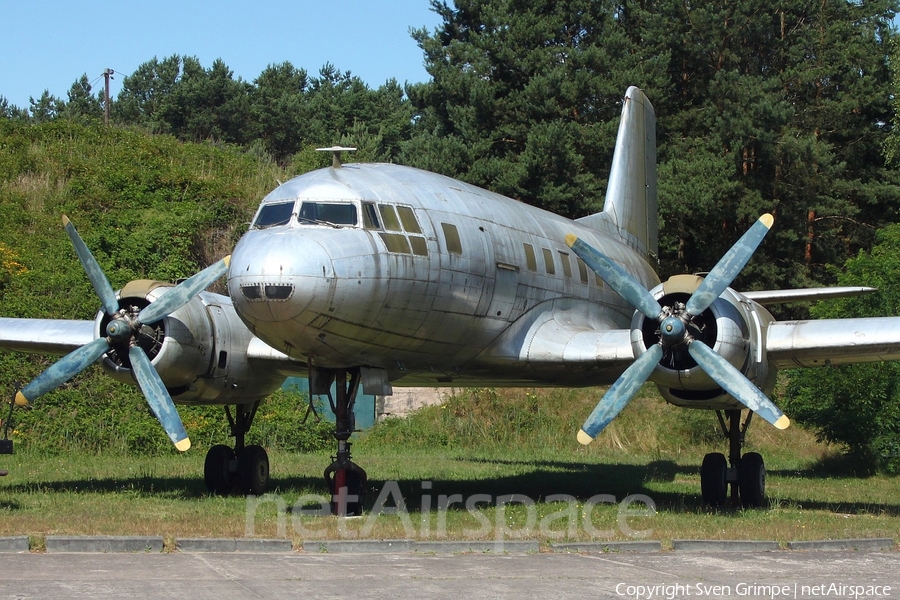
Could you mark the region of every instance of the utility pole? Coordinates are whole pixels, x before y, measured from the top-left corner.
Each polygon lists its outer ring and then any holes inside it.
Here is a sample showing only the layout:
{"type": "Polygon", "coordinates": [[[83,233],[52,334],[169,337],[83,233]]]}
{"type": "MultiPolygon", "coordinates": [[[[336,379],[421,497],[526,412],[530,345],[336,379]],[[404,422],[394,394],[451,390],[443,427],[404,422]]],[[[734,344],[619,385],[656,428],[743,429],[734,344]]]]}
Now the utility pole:
{"type": "Polygon", "coordinates": [[[114,72],[114,70],[106,68],[103,73],[105,80],[105,91],[104,114],[104,122],[107,127],[109,125],[110,105],[110,81],[114,72]]]}

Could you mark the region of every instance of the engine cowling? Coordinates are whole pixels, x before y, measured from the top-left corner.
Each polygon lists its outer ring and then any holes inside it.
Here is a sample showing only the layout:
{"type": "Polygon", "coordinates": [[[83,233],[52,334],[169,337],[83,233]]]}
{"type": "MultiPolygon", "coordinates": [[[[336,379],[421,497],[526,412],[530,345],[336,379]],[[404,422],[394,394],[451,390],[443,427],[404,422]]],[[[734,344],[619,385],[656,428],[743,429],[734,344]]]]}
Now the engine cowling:
{"type": "MultiPolygon", "coordinates": [[[[702,313],[692,320],[689,331],[694,338],[707,345],[724,358],[767,394],[774,388],[776,370],[767,363],[764,348],[765,327],[775,319],[765,308],[729,288],[702,313]]],[[[676,346],[667,350],[649,378],[657,385],[665,400],[677,406],[710,409],[735,409],[744,407],[717,384],[695,361],[684,346],[676,346]]],[[[676,275],[649,292],[664,307],[673,307],[679,303],[684,304],[704,279],[691,275],[676,275]]],[[[640,312],[635,312],[632,322],[632,347],[635,357],[642,355],[652,345],[659,341],[659,323],[646,317],[640,312]]]]}
{"type": "MultiPolygon", "coordinates": [[[[285,376],[250,364],[246,352],[254,336],[239,319],[229,297],[202,291],[183,306],[157,322],[143,325],[137,340],[165,385],[174,402],[181,404],[227,403],[240,404],[262,398],[279,388],[285,376]]],[[[137,312],[157,300],[175,286],[169,283],[147,280],[137,280],[129,283],[117,293],[120,309],[137,312]]],[[[102,357],[101,366],[113,378],[132,385],[136,385],[127,353],[113,349],[102,357]]],[[[98,336],[105,331],[110,318],[102,309],[95,320],[95,331],[98,336]]]]}

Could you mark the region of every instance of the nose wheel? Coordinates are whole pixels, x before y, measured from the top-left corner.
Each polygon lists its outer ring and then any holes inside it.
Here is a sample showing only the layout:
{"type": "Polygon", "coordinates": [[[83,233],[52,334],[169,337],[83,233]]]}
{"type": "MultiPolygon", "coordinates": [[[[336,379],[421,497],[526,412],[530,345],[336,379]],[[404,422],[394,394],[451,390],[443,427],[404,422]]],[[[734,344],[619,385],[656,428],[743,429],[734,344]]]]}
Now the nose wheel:
{"type": "Polygon", "coordinates": [[[324,477],[332,498],[331,505],[332,514],[339,516],[353,516],[362,514],[367,476],[365,471],[351,460],[351,444],[349,440],[355,429],[355,416],[353,411],[360,384],[360,369],[340,369],[334,370],[317,368],[310,370],[310,394],[327,395],[332,411],[335,416],[335,429],[334,436],[337,441],[337,453],[332,462],[324,471],[324,477]],[[331,393],[331,383],[335,384],[335,398],[331,393]]]}
{"type": "Polygon", "coordinates": [[[766,506],[765,489],[765,468],[762,456],[754,451],[741,456],[741,450],[753,413],[749,412],[745,421],[741,424],[741,410],[727,410],[729,424],[726,423],[721,411],[716,412],[723,432],[729,441],[730,449],[729,461],[722,453],[710,453],[705,456],[701,466],[701,494],[704,505],[715,507],[725,506],[728,501],[728,486],[731,485],[731,503],[732,507],[757,508],[766,506]]]}

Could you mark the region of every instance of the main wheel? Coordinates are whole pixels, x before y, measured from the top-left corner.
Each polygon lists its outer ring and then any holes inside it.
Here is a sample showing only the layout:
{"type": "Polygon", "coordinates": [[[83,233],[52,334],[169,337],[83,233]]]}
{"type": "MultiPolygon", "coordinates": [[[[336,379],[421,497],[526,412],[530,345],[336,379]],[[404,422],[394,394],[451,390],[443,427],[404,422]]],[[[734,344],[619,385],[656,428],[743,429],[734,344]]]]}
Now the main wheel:
{"type": "Polygon", "coordinates": [[[727,497],[727,464],[725,456],[720,453],[710,453],[705,455],[701,467],[701,493],[704,504],[715,507],[721,506],[725,504],[727,497]]]}
{"type": "Polygon", "coordinates": [[[204,468],[204,474],[206,486],[210,493],[220,495],[227,495],[232,492],[234,485],[234,479],[229,469],[231,461],[235,459],[235,454],[233,449],[228,446],[219,444],[210,448],[206,456],[204,468]]]}
{"type": "Polygon", "coordinates": [[[242,494],[258,496],[265,492],[269,479],[269,460],[266,452],[260,445],[248,445],[238,454],[238,470],[239,488],[242,494]]]}
{"type": "Polygon", "coordinates": [[[757,508],[765,505],[765,471],[764,462],[760,454],[752,452],[744,455],[738,468],[739,486],[739,493],[742,505],[746,508],[757,508]]]}

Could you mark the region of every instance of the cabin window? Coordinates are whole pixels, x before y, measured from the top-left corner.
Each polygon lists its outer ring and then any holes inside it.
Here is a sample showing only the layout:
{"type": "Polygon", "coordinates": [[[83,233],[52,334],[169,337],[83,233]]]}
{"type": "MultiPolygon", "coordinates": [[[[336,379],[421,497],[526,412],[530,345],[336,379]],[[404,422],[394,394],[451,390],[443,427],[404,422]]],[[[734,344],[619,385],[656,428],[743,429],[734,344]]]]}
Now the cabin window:
{"type": "Polygon", "coordinates": [[[585,284],[589,283],[588,273],[588,269],[586,264],[580,257],[576,257],[576,262],[578,266],[581,283],[585,284]]]}
{"type": "Polygon", "coordinates": [[[371,203],[363,203],[362,207],[363,221],[364,227],[367,229],[377,230],[381,228],[377,210],[375,204],[371,203]]]}
{"type": "Polygon", "coordinates": [[[462,255],[462,249],[461,242],[458,230],[455,225],[446,223],[441,223],[446,245],[447,252],[462,255]]]}
{"type": "Polygon", "coordinates": [[[570,256],[567,252],[559,251],[560,259],[562,264],[563,270],[565,277],[570,278],[572,277],[572,271],[571,267],[570,256]]]}
{"type": "Polygon", "coordinates": [[[356,205],[349,203],[323,202],[304,201],[301,205],[298,218],[301,223],[305,223],[331,225],[342,225],[353,226],[357,225],[357,209],[356,205]]]}
{"type": "Polygon", "coordinates": [[[528,269],[533,272],[537,271],[536,257],[534,249],[532,245],[527,243],[523,243],[526,259],[526,264],[528,269]]]}
{"type": "Polygon", "coordinates": [[[551,275],[555,274],[555,266],[553,256],[551,250],[546,248],[542,248],[543,256],[545,264],[546,273],[551,275]]]}
{"type": "Polygon", "coordinates": [[[397,206],[397,210],[404,229],[407,233],[421,234],[422,232],[411,207],[405,206],[397,206]]]}
{"type": "Polygon", "coordinates": [[[378,205],[380,212],[384,228],[389,231],[402,231],[398,217],[394,208],[392,205],[380,204],[378,205]]]}
{"type": "Polygon", "coordinates": [[[294,206],[294,202],[289,202],[265,204],[260,210],[252,227],[258,229],[287,224],[290,221],[294,206]]]}

